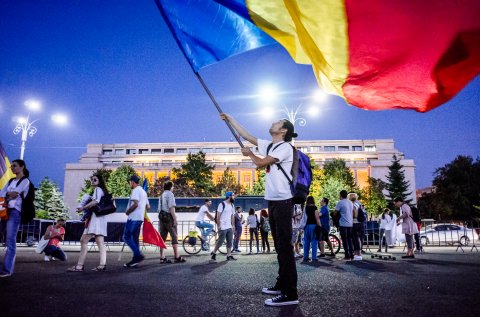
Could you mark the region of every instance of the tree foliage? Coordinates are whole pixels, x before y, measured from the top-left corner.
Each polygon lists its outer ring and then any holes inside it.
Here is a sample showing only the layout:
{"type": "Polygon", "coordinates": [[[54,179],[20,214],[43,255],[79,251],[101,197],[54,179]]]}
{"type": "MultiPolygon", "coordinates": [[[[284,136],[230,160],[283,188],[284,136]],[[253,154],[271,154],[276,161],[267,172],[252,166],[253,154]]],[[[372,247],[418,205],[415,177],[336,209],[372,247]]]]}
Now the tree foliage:
{"type": "Polygon", "coordinates": [[[215,195],[224,196],[224,194],[228,191],[232,191],[238,194],[241,194],[245,192],[244,188],[238,182],[232,171],[231,171],[229,167],[228,166],[222,175],[222,176],[220,180],[216,185],[215,195]]]}
{"type": "Polygon", "coordinates": [[[35,196],[35,202],[34,200],[35,207],[38,211],[38,216],[53,220],[60,219],[58,218],[68,219],[68,209],[65,205],[63,200],[63,196],[58,187],[56,183],[52,182],[47,176],[40,183],[40,185],[36,191],[35,196]]]}
{"type": "Polygon", "coordinates": [[[388,204],[387,200],[383,194],[383,192],[386,188],[386,183],[379,179],[368,177],[368,185],[362,189],[361,189],[360,193],[362,198],[362,202],[370,215],[380,215],[383,211],[383,210],[388,204]]]}
{"type": "Polygon", "coordinates": [[[81,190],[77,198],[77,201],[80,202],[82,198],[85,194],[92,195],[93,193],[93,187],[91,184],[90,178],[94,175],[98,175],[98,174],[102,176],[106,184],[108,184],[110,176],[112,172],[112,170],[101,168],[102,169],[98,169],[92,173],[92,174],[89,178],[84,180],[84,185],[81,190]]]}
{"type": "Polygon", "coordinates": [[[265,179],[266,173],[265,169],[263,169],[257,168],[258,178],[254,183],[252,188],[248,193],[248,194],[253,195],[263,196],[265,193],[265,179]]]}
{"type": "Polygon", "coordinates": [[[393,200],[397,197],[401,197],[408,205],[413,201],[407,197],[413,193],[408,191],[409,189],[409,182],[405,180],[405,177],[403,167],[400,163],[400,159],[394,154],[392,164],[388,167],[389,171],[387,178],[387,184],[386,188],[388,193],[387,194],[387,200],[390,207],[393,208],[393,200]]]}
{"type": "Polygon", "coordinates": [[[176,184],[180,185],[185,184],[192,188],[195,193],[195,196],[209,196],[214,189],[213,179],[213,171],[216,166],[207,164],[205,158],[205,153],[201,152],[195,153],[189,153],[187,156],[186,163],[182,164],[180,168],[174,168],[172,171],[176,178],[176,184]]]}
{"type": "Polygon", "coordinates": [[[346,165],[345,160],[336,158],[332,161],[325,163],[323,168],[324,172],[324,182],[331,178],[335,179],[339,181],[343,184],[343,188],[349,192],[357,192],[358,188],[356,187],[354,177],[352,171],[346,165]]]}
{"type": "MultiPolygon", "coordinates": [[[[334,177],[331,177],[326,179],[322,186],[321,191],[320,189],[319,199],[324,197],[328,198],[330,202],[329,204],[329,208],[333,208],[338,200],[339,200],[339,194],[341,190],[345,189],[345,186],[343,182],[339,179],[334,177]]],[[[320,201],[317,199],[316,204],[320,201]]]]}
{"type": "Polygon", "coordinates": [[[132,175],[136,175],[136,171],[129,165],[124,164],[119,167],[110,174],[106,183],[107,187],[107,190],[111,193],[113,197],[129,197],[131,193],[131,189],[128,180],[132,175]]]}
{"type": "Polygon", "coordinates": [[[457,156],[453,161],[440,168],[435,171],[434,175],[433,186],[437,189],[432,193],[423,195],[420,199],[418,203],[423,216],[426,214],[430,217],[437,219],[437,218],[466,220],[470,219],[479,218],[480,214],[475,207],[480,205],[480,159],[478,158],[474,161],[472,157],[468,156],[457,156]]]}

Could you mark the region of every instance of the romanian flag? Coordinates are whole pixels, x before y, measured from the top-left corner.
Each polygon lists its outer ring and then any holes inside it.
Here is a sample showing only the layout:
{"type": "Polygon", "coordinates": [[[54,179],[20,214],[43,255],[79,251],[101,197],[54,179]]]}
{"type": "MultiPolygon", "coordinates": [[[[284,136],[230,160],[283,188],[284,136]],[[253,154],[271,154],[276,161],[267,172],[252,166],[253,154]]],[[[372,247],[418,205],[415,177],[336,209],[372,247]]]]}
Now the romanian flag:
{"type": "Polygon", "coordinates": [[[296,63],[311,65],[320,87],[326,91],[343,97],[349,104],[368,110],[411,109],[422,112],[428,111],[448,101],[480,73],[480,0],[156,0],[158,7],[179,45],[195,71],[236,54],[267,45],[278,43],[286,49],[296,63]]]}
{"type": "Polygon", "coordinates": [[[146,243],[158,246],[163,249],[167,248],[164,241],[158,232],[154,227],[149,218],[146,211],[145,212],[142,235],[143,237],[143,242],[146,243]]]}
{"type": "Polygon", "coordinates": [[[15,176],[12,172],[10,166],[10,162],[3,147],[1,143],[0,144],[0,188],[1,190],[10,179],[15,177],[15,176]]]}

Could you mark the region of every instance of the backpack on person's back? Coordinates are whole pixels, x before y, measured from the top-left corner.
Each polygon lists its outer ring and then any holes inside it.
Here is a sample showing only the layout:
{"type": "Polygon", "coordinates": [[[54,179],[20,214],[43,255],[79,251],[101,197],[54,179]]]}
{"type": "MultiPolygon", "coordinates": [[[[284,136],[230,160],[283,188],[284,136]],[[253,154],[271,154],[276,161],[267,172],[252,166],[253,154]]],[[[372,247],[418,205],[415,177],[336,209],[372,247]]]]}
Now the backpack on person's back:
{"type": "MultiPolygon", "coordinates": [[[[29,186],[26,196],[20,195],[22,200],[21,215],[21,223],[26,224],[32,221],[35,217],[36,212],[34,203],[35,197],[35,190],[34,186],[30,180],[26,177],[22,177],[17,183],[16,188],[20,185],[25,178],[29,181],[29,186]]],[[[16,178],[11,178],[8,182],[9,185],[16,178]]]]}
{"type": "Polygon", "coordinates": [[[262,231],[266,232],[270,232],[271,229],[270,228],[269,219],[265,217],[262,217],[263,222],[262,223],[261,227],[262,231]]]}
{"type": "MultiPolygon", "coordinates": [[[[215,222],[218,226],[220,222],[220,219],[217,218],[218,212],[218,207],[215,212],[215,222]]],[[[222,208],[221,212],[223,213],[224,209],[225,211],[225,206],[226,206],[224,201],[221,202],[222,208]]],[[[235,209],[235,207],[232,203],[232,207],[234,211],[235,209]]]]}
{"type": "MultiPolygon", "coordinates": [[[[287,179],[290,185],[291,191],[293,196],[293,200],[295,204],[304,204],[309,193],[309,189],[312,181],[312,169],[309,157],[289,143],[293,150],[293,157],[292,168],[290,172],[290,176],[288,176],[286,172],[283,168],[280,163],[275,164],[283,173],[287,179]]],[[[272,147],[274,143],[270,143],[267,148],[267,155],[272,147]]],[[[281,145],[287,142],[282,142],[274,147],[272,151],[273,151],[281,145]]]]}
{"type": "Polygon", "coordinates": [[[363,204],[359,204],[359,207],[357,213],[357,221],[360,222],[365,222],[368,218],[368,217],[367,213],[363,204]]]}

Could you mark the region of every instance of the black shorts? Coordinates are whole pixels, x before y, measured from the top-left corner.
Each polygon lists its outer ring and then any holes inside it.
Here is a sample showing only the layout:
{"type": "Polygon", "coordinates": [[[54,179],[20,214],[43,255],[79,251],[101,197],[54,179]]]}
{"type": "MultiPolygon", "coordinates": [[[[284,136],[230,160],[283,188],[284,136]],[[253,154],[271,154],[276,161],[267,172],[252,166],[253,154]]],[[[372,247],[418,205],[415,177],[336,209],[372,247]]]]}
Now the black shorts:
{"type": "Polygon", "coordinates": [[[320,231],[320,236],[318,240],[319,241],[323,241],[328,242],[329,238],[329,236],[328,238],[329,233],[326,229],[322,227],[320,231]]]}

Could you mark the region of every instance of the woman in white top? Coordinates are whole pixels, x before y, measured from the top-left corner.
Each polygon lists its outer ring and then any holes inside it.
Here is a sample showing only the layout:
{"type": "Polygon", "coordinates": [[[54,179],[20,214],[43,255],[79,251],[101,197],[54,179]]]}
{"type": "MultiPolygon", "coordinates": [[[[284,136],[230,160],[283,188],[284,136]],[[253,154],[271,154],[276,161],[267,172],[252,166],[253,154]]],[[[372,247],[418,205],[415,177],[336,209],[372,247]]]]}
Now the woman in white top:
{"type": "MultiPolygon", "coordinates": [[[[91,270],[96,271],[106,271],[106,249],[104,243],[104,237],[107,236],[107,224],[108,224],[106,216],[98,216],[93,212],[90,219],[87,221],[87,225],[80,240],[81,244],[81,248],[78,261],[76,265],[68,269],[69,272],[80,272],[84,270],[84,264],[87,252],[88,252],[88,242],[94,237],[99,250],[100,258],[100,265],[91,270]]],[[[103,196],[108,193],[103,177],[99,174],[94,174],[91,178],[91,183],[94,188],[93,194],[89,203],[82,207],[77,208],[77,212],[94,207],[98,204],[103,196]]]]}
{"type": "Polygon", "coordinates": [[[26,197],[31,182],[28,180],[29,172],[24,161],[19,159],[11,161],[11,169],[15,177],[8,182],[3,188],[0,193],[0,197],[4,197],[7,205],[8,220],[6,220],[6,250],[3,262],[3,266],[0,272],[0,277],[7,277],[13,274],[16,254],[16,241],[17,235],[21,221],[22,197],[26,197]]]}
{"type": "MultiPolygon", "coordinates": [[[[382,246],[383,241],[385,233],[387,230],[387,228],[392,228],[391,224],[392,220],[389,214],[390,210],[387,208],[385,208],[380,218],[379,223],[380,221],[379,230],[379,247],[377,251],[377,252],[381,252],[382,246]]],[[[386,240],[385,243],[385,252],[388,252],[388,244],[386,240]]],[[[386,234],[391,235],[390,230],[386,234]]]]}

